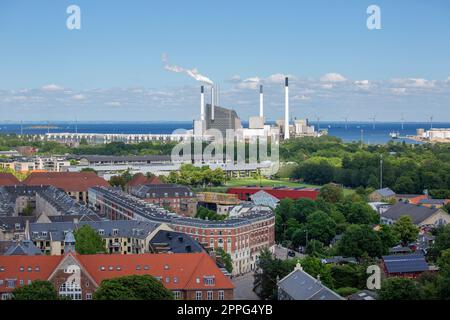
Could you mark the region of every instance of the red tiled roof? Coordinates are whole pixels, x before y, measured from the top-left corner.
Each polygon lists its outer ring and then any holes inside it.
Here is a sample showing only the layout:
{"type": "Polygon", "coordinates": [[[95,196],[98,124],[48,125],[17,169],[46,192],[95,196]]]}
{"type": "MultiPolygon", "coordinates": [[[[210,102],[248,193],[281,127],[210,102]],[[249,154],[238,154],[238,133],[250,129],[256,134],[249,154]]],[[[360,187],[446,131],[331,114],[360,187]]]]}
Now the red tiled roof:
{"type": "MultiPolygon", "coordinates": [[[[223,274],[209,255],[204,253],[156,254],[145,254],[117,255],[113,254],[83,255],[74,254],[75,258],[98,285],[105,279],[131,275],[142,275],[146,274],[161,278],[162,284],[170,290],[234,289],[234,286],[230,279],[223,274]],[[205,285],[204,276],[214,276],[215,281],[214,285],[205,285]],[[169,277],[170,281],[166,283],[166,277],[169,277]],[[140,270],[135,269],[139,264],[140,270]],[[144,270],[147,265],[149,270],[144,270]]],[[[6,279],[17,279],[16,287],[22,279],[26,285],[29,280],[48,280],[51,275],[65,256],[51,256],[43,255],[41,256],[0,256],[0,270],[5,269],[0,272],[0,279],[5,281],[4,286],[0,286],[0,292],[13,291],[7,288],[6,279]],[[27,271],[29,266],[33,268],[31,272],[27,271]],[[20,271],[20,266],[24,266],[24,271],[20,271]],[[40,267],[39,271],[35,271],[36,266],[40,267]]]]}
{"type": "Polygon", "coordinates": [[[205,253],[182,253],[178,254],[145,254],[123,255],[76,255],[77,259],[81,262],[87,271],[99,285],[102,280],[122,276],[147,274],[157,277],[162,277],[162,284],[167,288],[171,290],[185,290],[206,289],[210,288],[217,289],[233,289],[234,287],[230,279],[223,274],[210,256],[205,253]],[[216,285],[212,286],[205,285],[203,276],[214,276],[216,285]],[[166,283],[166,277],[170,277],[170,281],[166,283]],[[149,266],[148,270],[143,269],[145,265],[149,266]],[[174,277],[177,277],[177,283],[174,282],[174,277]],[[106,267],[103,272],[100,267],[106,267]],[[140,270],[135,269],[139,264],[140,270]],[[116,270],[118,265],[121,270],[116,270]],[[114,269],[109,271],[110,266],[114,269]]]}
{"type": "Polygon", "coordinates": [[[162,183],[156,175],[152,176],[149,180],[144,174],[140,173],[138,173],[133,176],[133,177],[127,184],[128,187],[132,187],[141,185],[150,184],[160,184],[162,183]]]}
{"type": "Polygon", "coordinates": [[[23,182],[24,184],[32,186],[45,185],[51,185],[64,190],[65,191],[87,191],[89,187],[100,186],[109,186],[108,182],[93,172],[32,172],[23,182]]]}
{"type": "Polygon", "coordinates": [[[151,177],[148,181],[150,181],[147,183],[152,184],[162,184],[161,180],[155,175],[151,177]]]}
{"type": "Polygon", "coordinates": [[[287,188],[259,187],[232,187],[227,190],[227,193],[232,194],[237,194],[240,200],[246,200],[246,194],[252,195],[261,190],[262,190],[275,197],[280,200],[287,198],[295,199],[306,198],[315,200],[319,193],[319,189],[313,188],[301,188],[297,189],[293,188],[287,188]]]}
{"type": "Polygon", "coordinates": [[[13,174],[9,173],[0,173],[0,186],[7,186],[20,185],[21,183],[13,174]]]}
{"type": "Polygon", "coordinates": [[[38,280],[47,280],[51,274],[63,258],[63,256],[55,256],[37,255],[35,256],[0,256],[0,279],[4,281],[3,285],[0,286],[0,292],[8,292],[13,291],[13,288],[7,288],[7,280],[16,280],[16,287],[20,284],[20,280],[23,280],[26,285],[30,279],[31,281],[38,280]],[[20,271],[20,267],[24,267],[23,271],[20,271]],[[31,271],[28,271],[28,267],[32,267],[31,271]]]}
{"type": "Polygon", "coordinates": [[[127,184],[127,186],[131,186],[130,187],[134,186],[143,185],[148,183],[148,179],[147,178],[144,174],[140,173],[136,173],[132,178],[127,184]]]}

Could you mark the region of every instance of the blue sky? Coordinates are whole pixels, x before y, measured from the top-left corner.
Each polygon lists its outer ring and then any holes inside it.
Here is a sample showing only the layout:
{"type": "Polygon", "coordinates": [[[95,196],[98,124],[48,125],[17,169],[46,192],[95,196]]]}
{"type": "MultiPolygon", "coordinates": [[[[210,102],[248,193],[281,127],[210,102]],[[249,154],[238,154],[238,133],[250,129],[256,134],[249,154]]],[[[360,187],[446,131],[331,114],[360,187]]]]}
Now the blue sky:
{"type": "Polygon", "coordinates": [[[445,0],[417,1],[344,0],[328,1],[193,1],[81,1],[37,1],[5,0],[0,3],[0,120],[69,120],[76,117],[80,120],[191,120],[199,116],[198,82],[184,74],[166,71],[160,55],[166,53],[170,64],[195,69],[221,86],[221,104],[236,109],[243,120],[258,111],[257,84],[264,84],[266,95],[266,116],[271,119],[282,118],[283,94],[282,79],[284,75],[291,75],[292,116],[340,120],[347,114],[351,120],[366,120],[376,114],[378,120],[399,120],[402,113],[408,121],[420,121],[432,115],[443,121],[450,121],[450,2],[445,0]],[[366,26],[367,7],[372,4],[380,5],[382,29],[369,31],[366,26]],[[81,7],[81,30],[66,29],[67,8],[71,3],[81,7]]]}

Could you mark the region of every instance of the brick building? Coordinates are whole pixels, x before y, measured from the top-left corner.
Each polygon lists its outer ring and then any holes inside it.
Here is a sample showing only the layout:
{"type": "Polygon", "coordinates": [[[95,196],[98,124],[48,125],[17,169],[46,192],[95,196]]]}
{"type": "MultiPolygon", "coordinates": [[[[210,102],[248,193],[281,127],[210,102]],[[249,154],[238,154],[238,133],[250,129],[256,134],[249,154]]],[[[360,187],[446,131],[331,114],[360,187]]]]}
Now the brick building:
{"type": "Polygon", "coordinates": [[[308,198],[314,200],[316,199],[319,193],[319,188],[300,188],[278,187],[266,187],[248,186],[246,187],[233,187],[228,189],[226,193],[232,194],[236,194],[240,200],[247,201],[252,201],[251,196],[256,193],[262,190],[280,200],[287,198],[294,199],[308,198]]]}
{"type": "Polygon", "coordinates": [[[108,182],[93,172],[32,172],[23,182],[24,184],[30,186],[42,186],[49,185],[63,190],[73,198],[78,201],[88,203],[88,188],[96,186],[102,186],[106,187],[109,186],[108,182]]]}
{"type": "Polygon", "coordinates": [[[165,223],[174,230],[189,235],[210,251],[214,251],[220,248],[231,255],[233,266],[233,275],[245,273],[255,269],[261,250],[266,249],[273,250],[275,243],[275,216],[269,208],[263,208],[255,206],[241,215],[230,217],[222,221],[214,221],[180,216],[169,212],[159,207],[124,193],[106,188],[97,187],[89,189],[90,206],[98,210],[99,214],[110,219],[144,220],[145,221],[165,223]]]}
{"type": "Polygon", "coordinates": [[[130,193],[135,196],[142,199],[147,202],[166,208],[170,208],[171,211],[184,216],[195,216],[197,209],[197,198],[194,192],[189,187],[175,184],[147,184],[145,185],[138,185],[130,188],[130,193]]]}
{"type": "Polygon", "coordinates": [[[19,286],[30,284],[36,280],[47,280],[52,283],[60,296],[65,296],[75,300],[91,300],[95,291],[103,280],[118,277],[132,275],[151,275],[161,282],[165,287],[173,292],[176,299],[193,300],[232,300],[234,287],[230,279],[223,274],[217,266],[214,260],[206,253],[156,254],[114,255],[79,255],[71,251],[63,256],[0,256],[0,294],[2,299],[9,299],[13,290],[19,286]]]}

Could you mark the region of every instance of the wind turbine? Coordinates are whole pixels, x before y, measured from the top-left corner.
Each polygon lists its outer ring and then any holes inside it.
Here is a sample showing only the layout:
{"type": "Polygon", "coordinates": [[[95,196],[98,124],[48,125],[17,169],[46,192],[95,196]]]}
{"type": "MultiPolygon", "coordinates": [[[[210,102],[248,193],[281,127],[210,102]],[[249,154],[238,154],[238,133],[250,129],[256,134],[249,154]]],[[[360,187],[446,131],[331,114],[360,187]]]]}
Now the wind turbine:
{"type": "Polygon", "coordinates": [[[376,118],[376,114],[372,117],[368,119],[371,120],[372,120],[373,124],[373,130],[375,130],[375,124],[376,118]]]}
{"type": "Polygon", "coordinates": [[[345,123],[345,130],[349,129],[348,128],[348,115],[346,115],[345,119],[344,117],[345,123]]]}

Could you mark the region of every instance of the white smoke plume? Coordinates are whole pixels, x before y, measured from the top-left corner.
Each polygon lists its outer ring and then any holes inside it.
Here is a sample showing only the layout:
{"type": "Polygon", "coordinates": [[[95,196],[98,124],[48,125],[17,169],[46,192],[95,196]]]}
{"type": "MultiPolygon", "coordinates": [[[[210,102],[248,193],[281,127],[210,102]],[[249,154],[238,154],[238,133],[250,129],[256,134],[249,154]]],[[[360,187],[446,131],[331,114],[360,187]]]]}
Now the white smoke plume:
{"type": "Polygon", "coordinates": [[[207,77],[199,73],[197,69],[196,68],[192,69],[186,69],[182,67],[174,65],[169,64],[168,58],[166,54],[162,54],[162,61],[164,65],[165,70],[178,73],[184,73],[191,77],[197,81],[210,85],[214,84],[212,80],[211,80],[207,77]]]}

